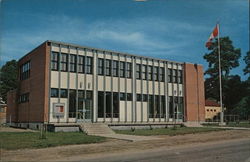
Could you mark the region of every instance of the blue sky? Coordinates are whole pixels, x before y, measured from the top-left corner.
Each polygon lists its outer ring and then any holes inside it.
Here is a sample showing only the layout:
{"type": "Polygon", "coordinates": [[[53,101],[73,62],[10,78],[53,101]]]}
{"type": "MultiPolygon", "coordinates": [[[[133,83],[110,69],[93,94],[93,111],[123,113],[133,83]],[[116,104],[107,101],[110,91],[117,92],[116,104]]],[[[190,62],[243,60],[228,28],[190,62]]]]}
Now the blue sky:
{"type": "Polygon", "coordinates": [[[241,49],[242,55],[240,62],[240,67],[232,71],[232,74],[238,74],[242,76],[242,80],[248,77],[243,75],[242,70],[245,66],[243,59],[249,49],[249,0],[148,0],[144,2],[137,2],[133,0],[1,0],[0,18],[1,20],[0,29],[1,34],[0,51],[1,55],[0,66],[10,59],[18,59],[46,40],[53,40],[100,48],[141,55],[154,57],[177,61],[203,64],[206,70],[207,64],[203,57],[204,54],[208,52],[204,45],[207,40],[215,25],[217,20],[220,20],[221,36],[230,36],[234,46],[241,49]]]}

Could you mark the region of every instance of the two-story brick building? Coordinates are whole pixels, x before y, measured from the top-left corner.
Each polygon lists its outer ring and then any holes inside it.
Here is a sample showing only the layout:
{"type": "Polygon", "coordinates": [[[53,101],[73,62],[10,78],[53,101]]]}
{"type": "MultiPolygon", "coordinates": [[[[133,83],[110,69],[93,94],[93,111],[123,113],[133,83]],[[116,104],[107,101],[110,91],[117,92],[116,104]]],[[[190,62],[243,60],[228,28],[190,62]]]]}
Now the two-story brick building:
{"type": "Polygon", "coordinates": [[[204,87],[203,70],[201,65],[166,60],[129,54],[125,53],[71,44],[53,41],[47,41],[24,56],[18,61],[19,69],[19,84],[18,89],[8,93],[8,99],[7,122],[11,122],[23,127],[36,127],[41,123],[72,123],[91,122],[124,123],[139,123],[168,122],[205,121],[204,94],[204,87]]]}

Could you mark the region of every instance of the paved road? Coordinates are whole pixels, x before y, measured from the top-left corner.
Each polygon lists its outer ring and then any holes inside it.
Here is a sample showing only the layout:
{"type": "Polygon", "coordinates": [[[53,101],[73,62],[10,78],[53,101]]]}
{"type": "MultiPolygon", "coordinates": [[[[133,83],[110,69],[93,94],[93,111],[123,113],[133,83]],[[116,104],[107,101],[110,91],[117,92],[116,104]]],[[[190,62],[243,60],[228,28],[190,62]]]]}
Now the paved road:
{"type": "Polygon", "coordinates": [[[84,161],[97,162],[101,161],[103,162],[107,161],[118,162],[130,162],[134,161],[147,162],[163,162],[167,161],[174,162],[228,162],[250,162],[250,139],[246,139],[242,140],[235,140],[224,142],[220,142],[211,144],[201,144],[193,146],[188,146],[172,148],[161,148],[152,150],[148,150],[137,152],[128,153],[120,154],[122,153],[117,154],[113,154],[102,156],[98,156],[93,158],[79,159],[76,161],[84,161]]]}

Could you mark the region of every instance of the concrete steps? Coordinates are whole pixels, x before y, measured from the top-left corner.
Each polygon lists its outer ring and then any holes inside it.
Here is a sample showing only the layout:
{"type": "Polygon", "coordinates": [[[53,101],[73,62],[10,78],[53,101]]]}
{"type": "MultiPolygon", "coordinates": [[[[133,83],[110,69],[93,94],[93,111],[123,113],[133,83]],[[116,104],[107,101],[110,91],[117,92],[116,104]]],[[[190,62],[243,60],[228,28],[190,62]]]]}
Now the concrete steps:
{"type": "Polygon", "coordinates": [[[80,125],[80,129],[84,132],[89,135],[101,135],[108,134],[112,135],[116,133],[110,128],[109,128],[107,124],[103,123],[84,123],[80,125]]]}

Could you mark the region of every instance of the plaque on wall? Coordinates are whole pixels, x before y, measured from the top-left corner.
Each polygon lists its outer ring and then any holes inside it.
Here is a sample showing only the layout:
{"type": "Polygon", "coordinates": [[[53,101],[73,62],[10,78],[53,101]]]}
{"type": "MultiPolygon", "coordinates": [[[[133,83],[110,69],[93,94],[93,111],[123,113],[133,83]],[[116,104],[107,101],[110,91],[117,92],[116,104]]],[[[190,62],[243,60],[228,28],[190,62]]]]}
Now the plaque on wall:
{"type": "Polygon", "coordinates": [[[53,106],[53,116],[56,117],[64,117],[65,111],[65,104],[63,103],[54,103],[53,106]]]}

